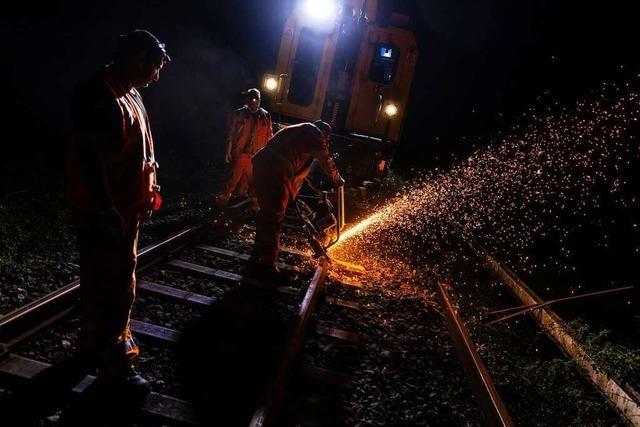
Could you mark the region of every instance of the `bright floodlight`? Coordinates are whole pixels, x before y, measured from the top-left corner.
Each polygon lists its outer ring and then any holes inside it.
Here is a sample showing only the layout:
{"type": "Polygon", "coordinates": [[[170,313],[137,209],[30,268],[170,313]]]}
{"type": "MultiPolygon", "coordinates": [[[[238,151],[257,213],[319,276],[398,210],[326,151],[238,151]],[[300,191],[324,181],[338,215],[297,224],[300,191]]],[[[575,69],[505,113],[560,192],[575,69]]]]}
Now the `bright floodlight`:
{"type": "Polygon", "coordinates": [[[268,75],[269,76],[266,76],[263,82],[263,87],[266,91],[270,92],[274,92],[277,89],[278,85],[278,80],[276,77],[268,75]]]}
{"type": "Polygon", "coordinates": [[[384,111],[385,115],[390,119],[396,116],[398,112],[398,106],[394,103],[389,103],[385,106],[384,111]]]}
{"type": "Polygon", "coordinates": [[[302,7],[302,11],[305,19],[311,24],[324,26],[332,24],[338,16],[339,10],[339,3],[335,0],[303,0],[302,7]]]}

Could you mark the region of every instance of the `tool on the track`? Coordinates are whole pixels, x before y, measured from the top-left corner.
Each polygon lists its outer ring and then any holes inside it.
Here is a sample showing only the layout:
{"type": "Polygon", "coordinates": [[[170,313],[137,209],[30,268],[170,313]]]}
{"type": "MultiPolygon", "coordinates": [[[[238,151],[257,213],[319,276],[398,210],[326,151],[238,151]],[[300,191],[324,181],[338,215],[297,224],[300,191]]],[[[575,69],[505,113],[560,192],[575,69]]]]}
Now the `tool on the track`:
{"type": "Polygon", "coordinates": [[[295,200],[295,209],[298,216],[303,225],[302,228],[312,248],[315,258],[324,257],[328,258],[327,249],[336,243],[340,237],[340,228],[337,220],[333,212],[333,206],[328,199],[328,193],[325,191],[316,191],[316,197],[313,201],[313,208],[299,198],[295,200]]]}

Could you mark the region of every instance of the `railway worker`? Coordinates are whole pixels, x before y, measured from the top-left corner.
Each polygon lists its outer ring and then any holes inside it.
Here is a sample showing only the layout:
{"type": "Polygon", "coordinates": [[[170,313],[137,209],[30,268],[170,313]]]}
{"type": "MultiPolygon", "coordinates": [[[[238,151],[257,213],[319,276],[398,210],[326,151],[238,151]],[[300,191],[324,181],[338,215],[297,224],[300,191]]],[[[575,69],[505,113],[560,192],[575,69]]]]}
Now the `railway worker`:
{"type": "Polygon", "coordinates": [[[246,92],[247,100],[245,105],[234,112],[229,125],[224,162],[231,165],[226,182],[222,190],[215,200],[216,206],[224,208],[236,188],[239,196],[243,197],[247,195],[254,197],[253,182],[253,169],[251,161],[251,157],[264,146],[273,135],[272,121],[268,112],[260,107],[261,95],[259,89],[253,88],[246,92]]]}
{"type": "Polygon", "coordinates": [[[92,368],[97,367],[98,383],[105,387],[143,395],[149,391],[149,383],[135,371],[132,362],[139,351],[129,328],[130,313],[135,295],[135,274],[137,243],[140,221],[159,208],[159,196],[155,178],[156,166],[149,120],[139,90],[158,80],[163,65],[170,61],[163,44],[148,31],[136,30],[118,38],[113,62],[77,86],[72,101],[72,137],[67,160],[67,192],[77,232],[80,261],[80,296],[82,319],[78,347],[80,358],[92,368]]]}
{"type": "Polygon", "coordinates": [[[345,184],[336,167],[329,149],[329,141],[332,129],[328,123],[321,121],[310,123],[303,123],[291,126],[281,130],[252,159],[254,170],[254,185],[260,209],[257,218],[255,242],[253,253],[246,270],[246,274],[275,280],[279,280],[279,271],[275,264],[279,250],[280,230],[288,204],[295,199],[301,186],[309,171],[314,158],[336,188],[345,184]]]}

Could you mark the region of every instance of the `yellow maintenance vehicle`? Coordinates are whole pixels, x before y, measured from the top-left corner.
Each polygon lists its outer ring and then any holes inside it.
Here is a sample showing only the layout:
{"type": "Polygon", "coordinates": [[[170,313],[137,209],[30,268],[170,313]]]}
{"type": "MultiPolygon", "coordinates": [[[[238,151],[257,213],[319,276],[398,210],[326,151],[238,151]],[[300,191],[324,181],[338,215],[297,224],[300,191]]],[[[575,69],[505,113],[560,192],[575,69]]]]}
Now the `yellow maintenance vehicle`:
{"type": "Polygon", "coordinates": [[[418,50],[414,33],[407,28],[409,16],[393,13],[380,16],[377,0],[300,0],[295,6],[284,27],[275,71],[265,76],[262,85],[263,91],[270,95],[272,114],[281,125],[323,119],[333,127],[332,146],[338,165],[350,188],[365,194],[374,190],[388,170],[389,164],[400,138],[418,55],[418,50]]]}

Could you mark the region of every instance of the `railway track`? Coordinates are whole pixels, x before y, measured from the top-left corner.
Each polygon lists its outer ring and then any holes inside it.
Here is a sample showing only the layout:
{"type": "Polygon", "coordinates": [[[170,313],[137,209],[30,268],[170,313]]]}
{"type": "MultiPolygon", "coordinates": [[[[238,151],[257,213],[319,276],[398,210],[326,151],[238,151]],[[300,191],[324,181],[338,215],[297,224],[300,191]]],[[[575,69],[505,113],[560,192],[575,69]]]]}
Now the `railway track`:
{"type": "MultiPolygon", "coordinates": [[[[351,379],[348,372],[300,362],[318,337],[335,341],[352,352],[350,357],[357,358],[358,345],[368,338],[357,331],[333,326],[344,311],[357,311],[361,308],[357,300],[365,286],[356,279],[365,273],[363,267],[341,261],[313,260],[306,251],[285,246],[280,268],[290,274],[291,280],[285,284],[264,283],[241,275],[241,265],[247,260],[252,241],[250,235],[240,238],[226,237],[213,242],[207,238],[207,226],[197,225],[180,231],[162,241],[139,250],[138,285],[139,300],[131,322],[132,332],[143,341],[143,352],[150,353],[145,347],[148,342],[160,348],[173,348],[182,344],[183,330],[153,322],[155,308],[167,305],[180,312],[211,310],[239,289],[270,293],[287,306],[290,326],[282,337],[285,351],[281,352],[251,403],[251,411],[239,415],[242,425],[261,426],[278,425],[291,411],[287,389],[294,385],[301,395],[316,393],[313,384],[325,384],[331,387],[350,387],[351,379]],[[336,296],[324,290],[328,281],[343,291],[336,296]],[[333,278],[336,269],[348,274],[351,280],[333,278]],[[190,278],[196,278],[201,281],[195,286],[189,285],[190,278]],[[317,311],[319,305],[324,306],[324,319],[317,311]],[[345,288],[351,296],[344,299],[345,288]],[[142,313],[144,318],[137,318],[135,313],[142,313]],[[150,300],[151,308],[143,308],[150,300]]],[[[0,339],[2,354],[0,361],[0,389],[34,390],[55,366],[33,358],[17,354],[16,350],[39,334],[75,317],[79,286],[77,280],[64,287],[0,318],[0,339]]],[[[438,284],[438,293],[447,326],[482,416],[482,423],[494,426],[512,426],[513,422],[457,310],[451,301],[446,285],[438,284]]],[[[197,425],[202,418],[201,410],[189,398],[189,393],[168,383],[166,389],[153,391],[134,415],[134,421],[151,425],[197,425]]],[[[95,377],[85,375],[63,383],[69,390],[62,390],[71,401],[83,402],[83,396],[89,394],[95,377]]],[[[305,411],[316,415],[302,414],[308,424],[335,425],[340,416],[338,406],[329,409],[305,411]],[[332,413],[318,422],[317,412],[332,413]]],[[[218,221],[234,229],[234,219],[241,218],[243,205],[231,209],[229,216],[218,221]]],[[[298,239],[296,226],[290,226],[290,242],[295,243],[298,239]]],[[[220,414],[210,414],[215,420],[220,414]]]]}
{"type": "MultiPolygon", "coordinates": [[[[272,293],[288,299],[292,307],[293,327],[286,339],[288,344],[275,370],[276,374],[261,395],[254,412],[247,421],[257,426],[275,425],[284,403],[284,391],[298,368],[297,363],[311,332],[313,336],[323,336],[339,342],[356,343],[364,338],[359,333],[325,325],[321,319],[312,319],[316,307],[319,303],[334,309],[333,313],[339,317],[339,310],[359,310],[358,302],[326,295],[323,289],[331,268],[347,270],[356,276],[362,273],[362,268],[344,263],[331,266],[328,261],[313,261],[303,252],[292,249],[285,252],[290,260],[299,260],[297,264],[280,264],[281,268],[291,274],[291,280],[285,284],[271,284],[243,276],[239,272],[243,262],[248,258],[249,245],[231,248],[215,246],[202,239],[206,231],[205,226],[199,225],[183,230],[157,243],[141,249],[139,255],[137,288],[140,302],[149,299],[173,306],[186,307],[196,310],[209,310],[223,298],[199,293],[184,286],[171,286],[145,279],[159,273],[170,271],[175,274],[203,279],[210,285],[225,288],[219,294],[240,288],[255,289],[272,293]],[[232,268],[224,269],[216,265],[213,259],[226,261],[232,268]]],[[[76,311],[80,281],[76,280],[62,288],[0,318],[0,338],[2,354],[0,361],[0,387],[7,389],[19,387],[30,391],[29,384],[39,385],[40,378],[56,367],[41,361],[19,355],[14,351],[41,333],[77,316],[76,311]]],[[[173,396],[159,392],[151,392],[136,417],[146,422],[176,425],[196,425],[197,421],[193,404],[180,396],[173,396]]],[[[135,309],[131,322],[132,333],[144,342],[148,341],[164,347],[174,347],[181,342],[181,331],[135,317],[137,312],[146,312],[135,309]]],[[[349,385],[349,378],[347,374],[315,366],[303,366],[302,370],[307,378],[344,387],[349,385]]],[[[70,393],[76,400],[89,390],[95,377],[86,375],[73,385],[70,393]]],[[[363,286],[353,281],[342,285],[356,289],[363,286]]],[[[235,210],[243,209],[240,204],[235,210]]]]}
{"type": "MultiPolygon", "coordinates": [[[[493,256],[477,242],[468,241],[463,243],[471,249],[471,258],[475,257],[486,266],[488,272],[504,284],[516,305],[508,308],[494,309],[481,308],[488,298],[480,298],[472,304],[463,299],[472,297],[473,290],[466,297],[461,294],[455,298],[468,314],[476,313],[472,322],[476,333],[483,323],[487,327],[527,313],[536,323],[540,330],[575,367],[609,405],[611,412],[608,416],[607,423],[622,423],[632,426],[640,426],[640,395],[635,384],[619,380],[598,363],[575,335],[572,329],[551,307],[554,303],[581,298],[581,296],[566,297],[548,301],[543,300],[508,267],[493,256]],[[487,314],[494,314],[502,317],[486,318],[487,314]],[[615,413],[621,418],[616,420],[615,413]]],[[[465,322],[449,294],[450,285],[438,283],[438,290],[443,306],[444,316],[479,406],[483,413],[485,423],[489,425],[513,425],[506,407],[499,395],[487,369],[478,355],[473,340],[464,326],[465,322]]],[[[629,291],[631,287],[621,288],[591,293],[584,296],[609,294],[629,291]]]]}
{"type": "MultiPolygon", "coordinates": [[[[502,317],[507,319],[519,314],[528,313],[544,332],[557,346],[567,358],[571,359],[609,404],[628,425],[640,426],[640,393],[636,390],[636,386],[619,380],[596,362],[585,347],[574,335],[572,330],[560,316],[554,312],[550,305],[555,301],[545,302],[508,267],[498,260],[479,244],[474,242],[468,245],[497,277],[505,284],[518,303],[523,305],[513,309],[501,310],[497,312],[509,312],[514,313],[502,317]]],[[[611,291],[593,292],[596,295],[611,293],[611,291]]],[[[570,300],[570,298],[559,298],[557,301],[570,300]]],[[[620,288],[625,291],[631,288],[620,288]]]]}

